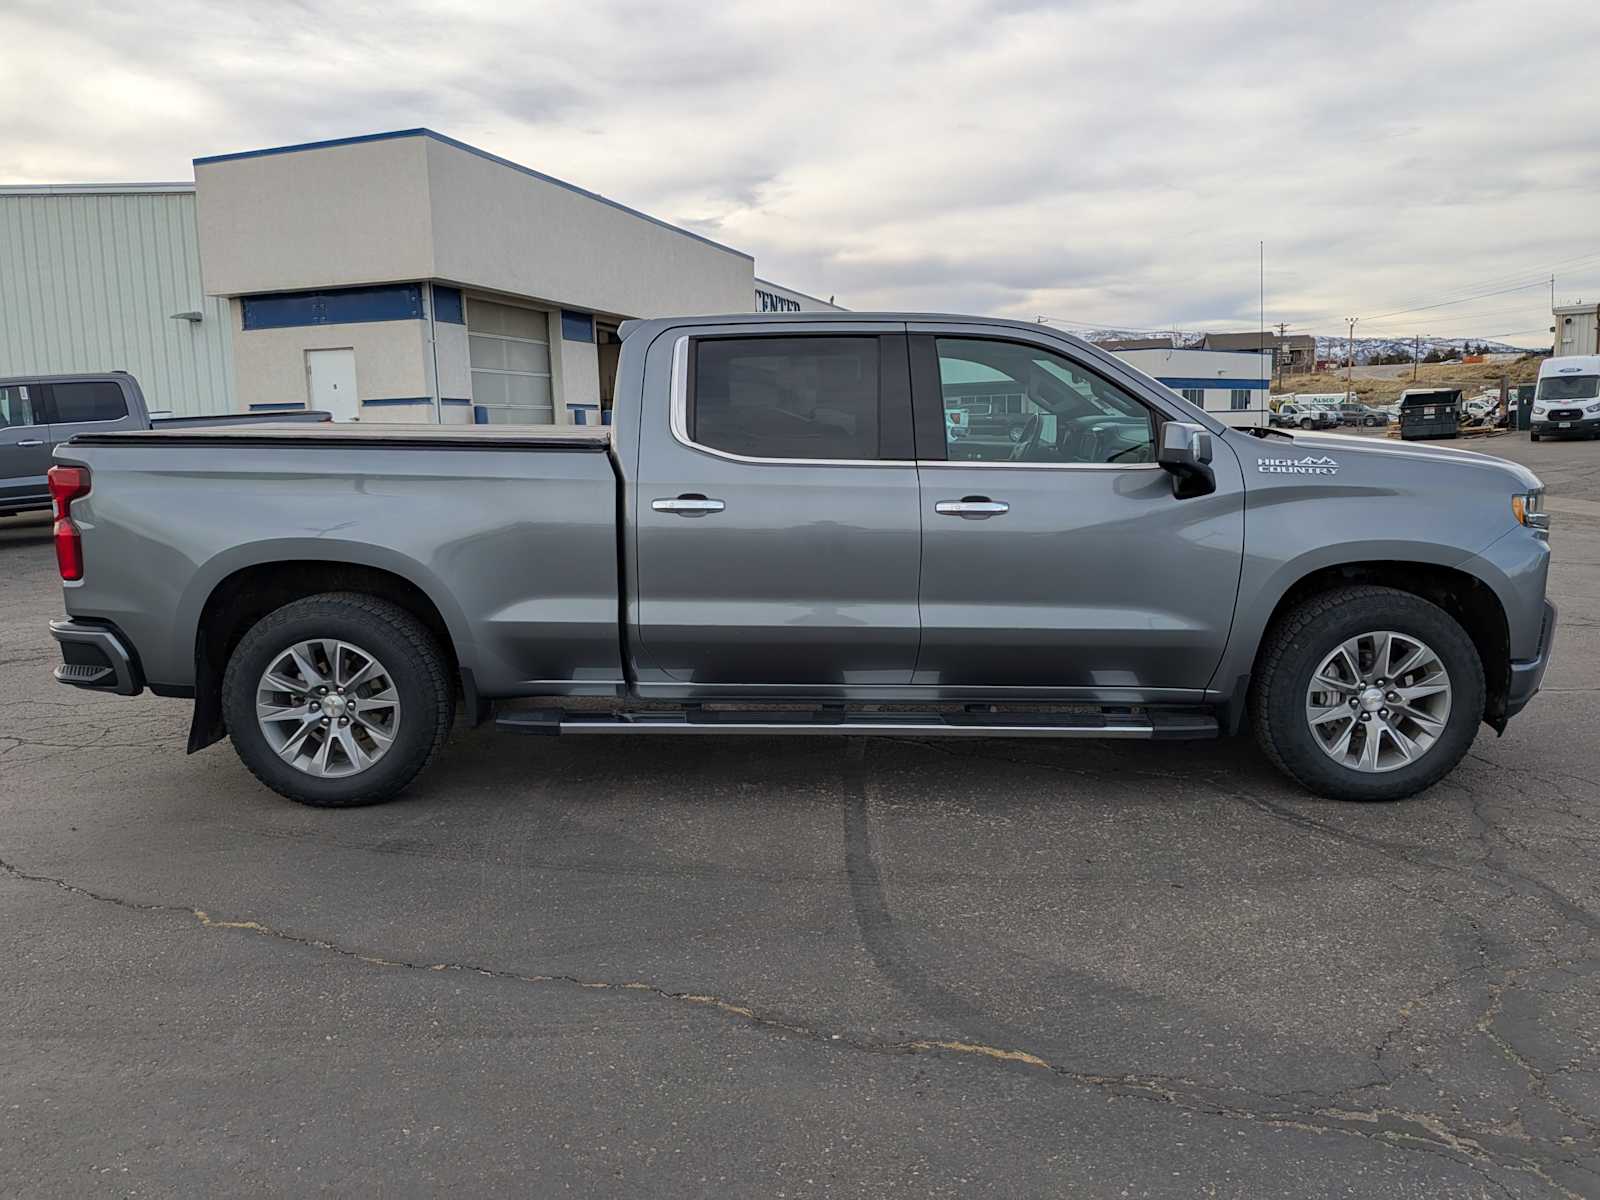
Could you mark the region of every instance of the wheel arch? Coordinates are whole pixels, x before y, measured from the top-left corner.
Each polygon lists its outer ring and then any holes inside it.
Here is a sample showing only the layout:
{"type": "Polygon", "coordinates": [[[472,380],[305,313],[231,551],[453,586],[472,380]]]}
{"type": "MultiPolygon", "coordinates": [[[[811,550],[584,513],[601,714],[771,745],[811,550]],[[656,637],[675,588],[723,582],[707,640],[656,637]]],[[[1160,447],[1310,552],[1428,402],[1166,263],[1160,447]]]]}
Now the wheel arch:
{"type": "MultiPolygon", "coordinates": [[[[187,750],[190,754],[221,739],[224,734],[221,705],[221,684],[228,658],[246,631],[264,615],[294,600],[326,592],[358,592],[380,597],[411,613],[434,635],[447,658],[451,673],[458,681],[471,677],[471,642],[465,635],[465,622],[442,587],[424,587],[395,563],[382,565],[352,557],[310,557],[298,553],[292,557],[258,557],[209,574],[210,586],[193,585],[180,610],[179,627],[193,629],[194,707],[187,750]]],[[[364,559],[379,548],[365,547],[364,559]]]]}
{"type": "Polygon", "coordinates": [[[1483,667],[1486,687],[1484,721],[1499,732],[1504,730],[1510,683],[1510,631],[1505,607],[1492,583],[1462,568],[1444,563],[1388,559],[1374,559],[1326,564],[1302,573],[1282,590],[1257,636],[1248,666],[1252,678],[1274,628],[1294,609],[1311,597],[1346,585],[1365,584],[1388,587],[1425,599],[1451,615],[1471,637],[1483,667]]]}

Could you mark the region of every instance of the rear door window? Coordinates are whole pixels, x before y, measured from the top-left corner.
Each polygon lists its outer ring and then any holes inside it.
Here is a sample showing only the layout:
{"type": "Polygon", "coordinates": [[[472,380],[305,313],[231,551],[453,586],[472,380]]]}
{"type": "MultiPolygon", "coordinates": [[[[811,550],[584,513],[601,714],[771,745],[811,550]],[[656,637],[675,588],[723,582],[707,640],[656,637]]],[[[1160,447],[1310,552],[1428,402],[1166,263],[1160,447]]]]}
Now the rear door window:
{"type": "Polygon", "coordinates": [[[749,458],[804,460],[871,460],[880,458],[880,340],[875,336],[800,336],[794,337],[710,338],[694,342],[693,376],[686,417],[690,440],[701,446],[749,458]]]}
{"type": "Polygon", "coordinates": [[[128,416],[128,407],[121,387],[113,381],[81,381],[77,382],[57,382],[52,385],[53,409],[52,424],[65,424],[112,421],[128,416]]]}

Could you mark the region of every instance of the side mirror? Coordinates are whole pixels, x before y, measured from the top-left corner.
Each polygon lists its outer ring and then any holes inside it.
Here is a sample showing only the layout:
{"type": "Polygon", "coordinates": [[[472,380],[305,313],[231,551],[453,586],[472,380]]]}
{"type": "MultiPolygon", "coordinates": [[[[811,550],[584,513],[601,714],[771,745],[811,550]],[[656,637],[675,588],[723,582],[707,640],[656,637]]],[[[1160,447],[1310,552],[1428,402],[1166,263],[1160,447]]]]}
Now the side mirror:
{"type": "Polygon", "coordinates": [[[1157,461],[1173,478],[1173,494],[1182,499],[1208,494],[1216,490],[1215,476],[1210,464],[1214,458],[1211,433],[1201,425],[1168,420],[1161,427],[1157,461]]]}

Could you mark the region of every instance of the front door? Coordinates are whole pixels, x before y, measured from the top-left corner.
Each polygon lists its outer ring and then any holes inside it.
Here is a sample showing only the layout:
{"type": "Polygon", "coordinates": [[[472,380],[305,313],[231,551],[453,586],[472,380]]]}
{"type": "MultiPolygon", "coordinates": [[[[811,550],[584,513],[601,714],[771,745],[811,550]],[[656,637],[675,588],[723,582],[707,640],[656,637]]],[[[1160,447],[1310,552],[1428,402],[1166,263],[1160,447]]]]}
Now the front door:
{"type": "Polygon", "coordinates": [[[0,385],[0,514],[22,504],[31,504],[48,499],[47,471],[50,465],[50,436],[40,385],[18,384],[0,385]]]}
{"type": "Polygon", "coordinates": [[[309,388],[310,408],[329,412],[336,421],[358,420],[359,414],[354,350],[350,348],[307,350],[305,354],[309,388]]]}
{"type": "Polygon", "coordinates": [[[689,684],[730,691],[834,695],[909,684],[918,647],[919,495],[912,445],[904,326],[887,323],[879,327],[764,326],[746,336],[663,336],[648,353],[647,396],[671,390],[670,411],[648,407],[639,434],[637,481],[628,498],[634,525],[630,543],[637,561],[636,668],[644,695],[689,684]]]}
{"type": "Polygon", "coordinates": [[[1218,444],[1215,494],[1188,499],[1174,497],[1171,477],[1155,463],[1156,430],[1163,415],[1124,386],[1061,353],[1015,336],[945,338],[931,333],[911,338],[917,404],[924,533],[921,598],[923,632],[915,682],[948,688],[1061,689],[1097,699],[1183,699],[1207,685],[1225,647],[1237,595],[1243,539],[1242,477],[1227,448],[1218,444]],[[925,445],[924,431],[942,411],[943,445],[925,445]]]}

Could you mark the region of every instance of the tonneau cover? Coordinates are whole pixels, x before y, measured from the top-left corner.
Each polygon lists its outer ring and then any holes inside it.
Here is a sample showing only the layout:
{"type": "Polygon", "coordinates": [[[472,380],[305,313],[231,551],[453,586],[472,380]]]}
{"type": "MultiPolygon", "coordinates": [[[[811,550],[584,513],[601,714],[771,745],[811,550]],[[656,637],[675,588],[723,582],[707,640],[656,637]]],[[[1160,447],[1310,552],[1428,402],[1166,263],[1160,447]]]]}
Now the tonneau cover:
{"type": "Polygon", "coordinates": [[[67,445],[188,445],[311,446],[476,449],[545,449],[596,452],[609,448],[611,430],[605,426],[554,426],[319,423],[234,425],[230,426],[157,428],[150,430],[78,434],[67,445]]]}

